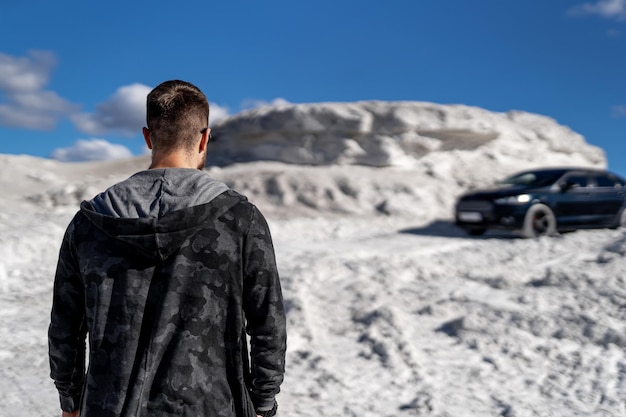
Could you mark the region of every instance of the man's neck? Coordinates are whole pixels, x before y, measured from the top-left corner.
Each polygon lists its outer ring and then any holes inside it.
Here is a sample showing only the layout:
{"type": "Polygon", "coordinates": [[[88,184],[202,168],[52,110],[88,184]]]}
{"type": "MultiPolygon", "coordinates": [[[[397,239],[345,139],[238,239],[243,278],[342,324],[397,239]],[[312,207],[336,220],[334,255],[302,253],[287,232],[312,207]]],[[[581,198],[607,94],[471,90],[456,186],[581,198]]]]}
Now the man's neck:
{"type": "Polygon", "coordinates": [[[194,169],[197,168],[196,164],[191,161],[190,160],[187,155],[182,155],[178,153],[173,153],[168,155],[158,156],[153,155],[151,164],[149,169],[178,168],[190,168],[194,169]]]}

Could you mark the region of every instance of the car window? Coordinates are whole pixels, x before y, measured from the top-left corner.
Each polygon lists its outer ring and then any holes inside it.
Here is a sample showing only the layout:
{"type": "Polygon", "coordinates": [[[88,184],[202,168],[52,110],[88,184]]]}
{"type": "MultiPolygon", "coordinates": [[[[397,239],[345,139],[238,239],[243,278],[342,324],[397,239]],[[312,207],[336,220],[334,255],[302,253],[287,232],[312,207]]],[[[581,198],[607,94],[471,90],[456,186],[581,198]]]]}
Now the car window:
{"type": "Polygon", "coordinates": [[[535,186],[539,187],[553,184],[556,180],[562,176],[563,172],[561,171],[536,171],[534,172],[525,172],[512,176],[500,181],[500,184],[512,185],[535,186]]]}
{"type": "Polygon", "coordinates": [[[567,176],[566,179],[567,184],[573,187],[587,187],[589,184],[588,178],[586,175],[582,174],[574,174],[567,176]]]}
{"type": "Polygon", "coordinates": [[[613,188],[617,187],[621,187],[621,183],[614,175],[606,174],[597,174],[595,177],[595,182],[598,187],[609,187],[613,188]]]}

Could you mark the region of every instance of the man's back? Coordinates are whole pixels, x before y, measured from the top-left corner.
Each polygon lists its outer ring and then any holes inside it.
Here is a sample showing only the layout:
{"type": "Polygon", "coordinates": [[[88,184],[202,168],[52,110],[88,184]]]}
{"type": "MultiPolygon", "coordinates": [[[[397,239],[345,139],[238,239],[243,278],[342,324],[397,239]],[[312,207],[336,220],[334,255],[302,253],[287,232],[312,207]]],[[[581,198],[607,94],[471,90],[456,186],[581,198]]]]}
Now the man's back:
{"type": "Polygon", "coordinates": [[[284,374],[285,324],[281,292],[268,227],[260,212],[244,198],[199,170],[179,168],[145,170],[85,203],[68,228],[62,247],[55,285],[55,302],[50,330],[50,350],[52,374],[62,395],[77,398],[76,388],[85,386],[81,410],[85,415],[114,416],[168,415],[215,416],[255,415],[254,408],[265,409],[272,406],[284,374]],[[89,368],[83,385],[80,359],[81,346],[74,341],[82,339],[88,330],[90,350],[89,368]],[[248,375],[248,353],[244,328],[245,324],[252,339],[252,376],[248,375]]]}

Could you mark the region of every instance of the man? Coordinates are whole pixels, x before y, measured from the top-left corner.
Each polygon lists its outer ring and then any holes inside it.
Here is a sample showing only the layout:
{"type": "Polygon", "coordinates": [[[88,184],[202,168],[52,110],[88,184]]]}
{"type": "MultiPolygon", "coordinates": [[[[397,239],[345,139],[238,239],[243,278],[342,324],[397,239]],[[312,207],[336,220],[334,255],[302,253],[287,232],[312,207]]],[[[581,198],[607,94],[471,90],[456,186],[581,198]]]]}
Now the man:
{"type": "Polygon", "coordinates": [[[259,210],[242,196],[203,172],[210,130],[208,126],[209,108],[205,95],[194,85],[181,81],[167,81],[156,87],[147,97],[147,128],[143,128],[144,138],[153,155],[150,169],[139,172],[84,203],[67,228],[61,247],[55,280],[49,339],[51,375],[59,392],[63,416],[121,416],[270,416],[276,413],[275,397],[283,380],[286,343],[285,314],[269,229],[259,210]],[[85,373],[85,337],[89,338],[89,367],[85,373]],[[246,334],[250,336],[250,355],[246,334]]]}

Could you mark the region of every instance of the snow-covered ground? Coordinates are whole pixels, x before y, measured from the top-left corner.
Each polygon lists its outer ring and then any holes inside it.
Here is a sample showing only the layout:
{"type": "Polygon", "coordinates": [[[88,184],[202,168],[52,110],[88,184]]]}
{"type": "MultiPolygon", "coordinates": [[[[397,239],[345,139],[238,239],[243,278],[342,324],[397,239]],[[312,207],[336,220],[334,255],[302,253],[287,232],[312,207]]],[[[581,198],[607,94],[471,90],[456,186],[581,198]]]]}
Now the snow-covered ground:
{"type": "MultiPolygon", "coordinates": [[[[257,193],[255,202],[266,212],[274,237],[288,315],[289,346],[286,378],[279,399],[281,416],[626,416],[626,234],[624,230],[579,231],[555,237],[526,240],[511,234],[492,232],[481,238],[468,238],[450,224],[450,212],[430,203],[426,217],[378,210],[343,213],[331,210],[297,211],[291,217],[274,204],[276,195],[257,193]]],[[[116,163],[66,165],[23,157],[2,156],[2,185],[6,195],[0,202],[0,415],[18,417],[51,417],[59,414],[56,393],[48,374],[46,337],[56,256],[62,235],[79,200],[143,167],[145,159],[116,163]]],[[[254,164],[214,170],[216,177],[258,177],[277,170],[287,177],[304,177],[305,168],[266,164],[254,164]]],[[[381,177],[390,178],[399,171],[347,167],[341,175],[355,174],[362,185],[381,177]]],[[[405,190],[405,197],[414,196],[418,205],[424,198],[405,190]]]]}
{"type": "MultiPolygon", "coordinates": [[[[243,114],[216,127],[215,160],[241,163],[215,166],[208,172],[246,195],[263,210],[272,229],[288,315],[288,351],[286,379],[279,397],[280,416],[317,417],[431,416],[436,417],[481,416],[523,417],[626,416],[626,230],[589,230],[536,239],[518,239],[514,234],[490,232],[480,238],[468,238],[450,223],[453,201],[465,190],[532,166],[569,165],[605,166],[603,150],[588,145],[581,136],[550,119],[521,112],[496,114],[470,107],[378,102],[374,103],[289,106],[243,114]]],[[[56,258],[62,235],[80,201],[148,166],[148,157],[112,162],[66,164],[34,158],[0,155],[0,417],[52,417],[60,414],[56,392],[48,376],[47,331],[56,258]]]]}

